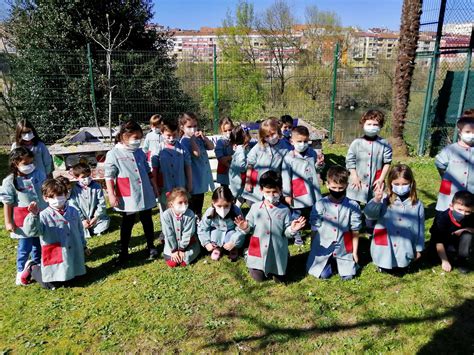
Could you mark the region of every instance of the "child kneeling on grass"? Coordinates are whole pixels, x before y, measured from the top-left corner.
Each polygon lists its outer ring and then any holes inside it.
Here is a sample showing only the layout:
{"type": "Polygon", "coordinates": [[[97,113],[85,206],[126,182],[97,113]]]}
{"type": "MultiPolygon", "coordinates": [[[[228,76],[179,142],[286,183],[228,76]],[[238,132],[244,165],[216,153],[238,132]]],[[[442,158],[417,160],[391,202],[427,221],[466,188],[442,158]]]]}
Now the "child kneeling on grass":
{"type": "Polygon", "coordinates": [[[270,277],[277,282],[283,282],[285,278],[289,254],[288,249],[288,238],[293,238],[300,229],[305,225],[306,219],[302,216],[295,220],[291,221],[291,212],[289,208],[280,202],[282,187],[282,181],[280,176],[277,172],[269,170],[261,175],[259,182],[260,188],[260,192],[263,196],[264,200],[253,204],[244,220],[240,215],[234,220],[239,229],[246,234],[251,234],[249,247],[246,251],[246,263],[252,278],[256,281],[261,282],[270,277]]]}
{"type": "Polygon", "coordinates": [[[220,259],[224,248],[229,252],[229,257],[232,261],[236,261],[238,257],[238,250],[242,245],[246,235],[236,228],[234,220],[238,216],[243,217],[241,210],[234,203],[234,198],[228,186],[222,185],[214,190],[212,197],[212,206],[208,208],[198,226],[198,235],[202,245],[207,251],[211,252],[211,259],[216,261],[220,259]]]}
{"type": "Polygon", "coordinates": [[[29,212],[24,222],[25,229],[39,234],[42,253],[41,265],[30,264],[29,268],[30,278],[36,281],[43,287],[47,289],[54,289],[64,282],[86,273],[85,260],[85,254],[89,255],[90,251],[86,246],[86,241],[84,237],[84,231],[78,211],[67,204],[67,185],[56,179],[47,179],[42,186],[43,199],[50,205],[40,212],[38,204],[33,201],[28,208],[29,212]]]}
{"type": "Polygon", "coordinates": [[[196,216],[189,207],[189,196],[187,192],[184,188],[174,188],[168,196],[168,209],[161,214],[161,222],[165,243],[163,254],[167,265],[171,267],[186,266],[196,259],[200,251],[200,247],[195,236],[196,228],[196,216]]]}
{"type": "Polygon", "coordinates": [[[358,259],[358,245],[359,237],[358,232],[361,226],[361,212],[358,203],[345,196],[349,181],[349,171],[343,167],[335,166],[329,169],[327,173],[327,184],[329,191],[329,195],[316,202],[311,213],[310,222],[313,233],[310,253],[307,262],[307,272],[317,278],[328,279],[337,272],[343,280],[350,280],[356,275],[358,259]]]}

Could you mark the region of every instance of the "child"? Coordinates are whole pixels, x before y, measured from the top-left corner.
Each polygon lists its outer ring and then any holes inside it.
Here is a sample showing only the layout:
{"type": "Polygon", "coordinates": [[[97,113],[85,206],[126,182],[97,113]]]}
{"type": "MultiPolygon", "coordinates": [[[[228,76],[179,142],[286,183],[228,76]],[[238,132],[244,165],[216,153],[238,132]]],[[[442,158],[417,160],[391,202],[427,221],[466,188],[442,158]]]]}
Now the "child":
{"type": "Polygon", "coordinates": [[[136,215],[138,213],[146,238],[148,251],[151,259],[157,258],[158,252],[153,246],[154,231],[152,217],[152,208],[156,206],[157,187],[152,177],[150,168],[144,152],[139,148],[143,134],[140,125],[130,119],[122,125],[119,132],[116,136],[116,146],[107,153],[105,163],[105,177],[108,196],[110,204],[116,210],[122,212],[122,221],[120,231],[121,250],[119,255],[118,264],[124,264],[129,258],[128,248],[136,215]]]}
{"type": "Polygon", "coordinates": [[[256,188],[257,183],[262,175],[269,169],[281,174],[283,159],[290,150],[287,144],[283,141],[279,124],[276,118],[271,117],[262,123],[259,130],[259,143],[252,148],[248,154],[247,161],[246,183],[245,188],[249,195],[249,199],[253,202],[258,202],[262,200],[261,189],[256,188]]]}
{"type": "Polygon", "coordinates": [[[159,146],[163,141],[163,137],[161,133],[162,115],[156,114],[151,116],[150,121],[150,132],[146,135],[142,149],[145,153],[149,162],[151,162],[151,157],[158,154],[159,146]]]}
{"type": "Polygon", "coordinates": [[[16,127],[15,141],[12,146],[12,150],[18,147],[22,146],[27,148],[34,153],[34,163],[37,170],[44,172],[46,176],[50,175],[52,171],[52,159],[47,147],[41,140],[34,127],[28,120],[24,119],[19,121],[16,127]]]}
{"type": "Polygon", "coordinates": [[[84,234],[86,238],[88,238],[93,235],[99,235],[107,230],[110,224],[110,219],[107,214],[105,200],[101,185],[92,179],[91,174],[91,169],[89,165],[85,163],[79,163],[72,167],[72,172],[77,181],[72,188],[69,200],[71,205],[78,210],[84,229],[84,234]]]}
{"type": "Polygon", "coordinates": [[[214,145],[204,134],[201,130],[197,128],[198,122],[197,117],[194,113],[188,112],[180,115],[179,120],[180,127],[183,133],[181,143],[191,156],[192,178],[192,188],[189,192],[191,193],[190,209],[195,213],[198,218],[201,217],[204,200],[204,195],[209,189],[214,190],[214,184],[207,151],[214,149],[214,145]]]}
{"type": "Polygon", "coordinates": [[[247,156],[252,146],[251,137],[248,131],[241,126],[237,126],[232,131],[230,137],[230,143],[233,147],[234,151],[230,165],[229,172],[229,187],[237,203],[242,203],[243,199],[250,198],[251,194],[244,190],[245,185],[247,162],[247,156]]]}
{"type": "Polygon", "coordinates": [[[329,195],[316,202],[311,214],[310,222],[313,233],[310,253],[306,265],[308,273],[318,278],[327,279],[338,273],[342,280],[350,280],[356,275],[358,259],[359,230],[361,225],[361,213],[358,203],[346,197],[346,190],[348,185],[349,173],[345,168],[338,166],[330,167],[327,173],[327,184],[329,195]]]}
{"type": "Polygon", "coordinates": [[[442,179],[439,191],[436,207],[436,211],[441,212],[448,209],[454,195],[458,190],[466,190],[474,194],[474,118],[466,117],[461,117],[457,123],[457,128],[459,132],[459,141],[446,147],[436,156],[435,161],[436,166],[440,174],[442,179]]]}
{"type": "Polygon", "coordinates": [[[191,157],[187,150],[182,146],[178,140],[179,128],[176,120],[166,119],[162,122],[162,133],[163,141],[159,144],[158,155],[153,156],[152,161],[154,178],[159,189],[160,203],[160,207],[162,210],[166,209],[166,197],[174,188],[179,187],[187,188],[190,192],[192,189],[191,157]]]}
{"type": "Polygon", "coordinates": [[[442,269],[447,272],[452,271],[452,261],[449,260],[448,253],[453,251],[458,260],[459,270],[462,273],[468,273],[469,269],[467,263],[467,258],[469,257],[474,231],[474,195],[468,191],[459,191],[454,194],[452,202],[447,210],[437,214],[430,230],[432,238],[429,245],[434,244],[438,255],[441,260],[442,269]]]}
{"type": "Polygon", "coordinates": [[[306,221],[302,216],[295,220],[291,221],[289,208],[279,202],[281,197],[282,183],[280,175],[274,171],[267,171],[260,178],[259,183],[262,194],[264,198],[263,202],[253,204],[250,209],[245,220],[240,216],[235,219],[235,223],[242,232],[246,234],[251,233],[250,244],[246,252],[246,263],[252,278],[258,282],[263,282],[266,278],[271,277],[278,282],[283,282],[285,278],[289,254],[288,251],[288,238],[293,238],[298,231],[305,225],[306,221]]]}
{"type": "Polygon", "coordinates": [[[86,273],[85,260],[85,255],[90,253],[86,246],[81,220],[77,210],[68,206],[66,197],[67,187],[60,181],[56,179],[49,179],[44,182],[41,189],[44,199],[50,205],[41,212],[36,202],[32,202],[28,208],[29,213],[25,220],[25,229],[38,233],[40,237],[42,253],[41,265],[33,264],[27,270],[28,276],[39,283],[43,288],[54,289],[61,283],[86,273]]]}
{"type": "MultiPolygon", "coordinates": [[[[298,126],[292,129],[291,142],[295,149],[291,151],[284,157],[282,169],[283,193],[286,202],[292,211],[292,220],[302,216],[309,220],[311,209],[321,197],[319,182],[319,177],[316,169],[318,160],[316,152],[309,145],[309,132],[307,128],[303,126],[298,126]]],[[[298,233],[295,239],[295,244],[302,245],[303,243],[301,237],[298,233]]]]}
{"type": "Polygon", "coordinates": [[[388,195],[384,197],[384,183],[374,189],[374,198],[369,201],[364,210],[365,215],[369,218],[377,221],[373,233],[370,251],[374,264],[378,267],[380,272],[391,272],[404,271],[412,261],[419,258],[424,247],[424,226],[425,220],[423,203],[417,198],[416,183],[412,171],[406,164],[396,164],[390,171],[388,175],[388,195]]]}
{"type": "Polygon", "coordinates": [[[27,208],[31,202],[36,202],[41,210],[47,206],[42,197],[41,190],[41,184],[45,181],[46,177],[44,172],[37,169],[33,163],[34,155],[31,151],[21,146],[12,150],[9,157],[10,174],[3,180],[0,197],[4,205],[5,229],[10,232],[11,238],[18,238],[17,259],[17,268],[16,285],[27,285],[27,280],[22,275],[31,253],[31,262],[39,263],[41,258],[41,251],[40,242],[37,234],[28,234],[24,228],[24,221],[28,212],[27,208]]]}
{"type": "Polygon", "coordinates": [[[234,262],[238,256],[238,250],[244,242],[245,236],[240,230],[236,229],[234,219],[238,216],[243,217],[241,210],[234,204],[234,197],[227,186],[221,186],[215,189],[212,196],[212,207],[208,208],[198,226],[198,236],[202,245],[207,251],[211,252],[211,259],[216,261],[220,259],[222,255],[222,248],[229,251],[229,258],[234,262]]]}
{"type": "Polygon", "coordinates": [[[370,110],[361,116],[360,123],[363,126],[364,136],[356,139],[352,142],[349,148],[346,159],[346,167],[350,172],[350,182],[346,196],[361,203],[366,203],[372,198],[374,189],[380,186],[384,181],[392,160],[392,149],[389,143],[378,135],[384,124],[384,114],[377,110],[370,110]]]}
{"type": "Polygon", "coordinates": [[[217,141],[215,149],[215,156],[218,161],[217,172],[217,177],[216,181],[222,185],[229,185],[229,169],[232,158],[233,152],[232,146],[230,143],[229,139],[234,126],[232,120],[229,118],[224,118],[219,121],[219,128],[223,137],[217,141]]]}
{"type": "Polygon", "coordinates": [[[293,118],[289,115],[284,115],[280,117],[280,122],[282,134],[282,139],[287,145],[288,149],[291,149],[292,146],[291,139],[293,127],[293,122],[294,122],[293,118]]]}
{"type": "Polygon", "coordinates": [[[188,207],[188,194],[184,188],[174,188],[168,196],[168,209],[161,214],[161,224],[165,240],[165,244],[163,254],[167,265],[171,267],[185,266],[191,263],[199,255],[200,247],[195,237],[196,227],[196,218],[194,213],[188,207]]]}

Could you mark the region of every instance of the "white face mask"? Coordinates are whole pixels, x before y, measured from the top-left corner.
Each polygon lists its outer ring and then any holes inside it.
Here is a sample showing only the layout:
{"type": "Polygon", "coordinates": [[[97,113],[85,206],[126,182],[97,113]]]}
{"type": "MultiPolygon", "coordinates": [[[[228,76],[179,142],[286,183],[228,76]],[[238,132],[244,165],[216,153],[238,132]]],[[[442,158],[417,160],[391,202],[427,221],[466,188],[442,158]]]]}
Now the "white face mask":
{"type": "Polygon", "coordinates": [[[31,131],[27,133],[23,133],[21,136],[22,140],[25,141],[31,141],[35,136],[33,132],[31,131]]]}
{"type": "Polygon", "coordinates": [[[273,205],[279,204],[277,203],[279,202],[281,195],[279,194],[275,195],[271,194],[264,194],[264,199],[266,200],[273,205]]]}
{"type": "Polygon", "coordinates": [[[140,147],[141,141],[142,140],[129,140],[128,144],[126,146],[129,150],[133,150],[134,151],[140,147]]]}
{"type": "Polygon", "coordinates": [[[279,136],[275,134],[271,137],[269,137],[265,138],[265,140],[268,144],[273,145],[275,145],[279,140],[279,136]]]}
{"type": "Polygon", "coordinates": [[[31,173],[35,170],[35,166],[32,162],[31,164],[25,165],[18,165],[18,170],[23,174],[27,175],[31,173]]]}
{"type": "Polygon", "coordinates": [[[409,193],[411,189],[411,187],[409,184],[405,185],[396,185],[392,184],[392,191],[399,196],[403,196],[409,193]]]}
{"type": "Polygon", "coordinates": [[[188,136],[192,136],[196,133],[197,129],[196,127],[186,128],[185,126],[184,131],[184,133],[188,136]]]}
{"type": "Polygon", "coordinates": [[[175,145],[177,140],[175,139],[177,138],[171,137],[167,137],[166,139],[165,137],[165,142],[170,145],[175,145]]]}
{"type": "Polygon", "coordinates": [[[295,152],[296,151],[300,153],[303,152],[307,150],[309,145],[307,142],[296,142],[294,145],[295,152]]]}
{"type": "Polygon", "coordinates": [[[468,145],[473,145],[474,143],[474,133],[461,133],[461,140],[468,145]]]}
{"type": "Polygon", "coordinates": [[[380,127],[376,126],[368,125],[364,125],[363,129],[365,134],[370,137],[373,137],[377,135],[380,131],[380,127]]]}
{"type": "Polygon", "coordinates": [[[225,132],[224,131],[223,136],[225,139],[229,139],[231,134],[231,132],[225,132]]]}
{"type": "Polygon", "coordinates": [[[50,207],[51,207],[54,209],[62,209],[66,203],[67,199],[66,196],[57,196],[54,198],[48,198],[47,201],[50,207]]]}
{"type": "Polygon", "coordinates": [[[225,218],[225,216],[229,213],[231,208],[230,207],[226,208],[220,207],[214,207],[214,208],[216,212],[221,218],[225,218]]]}
{"type": "Polygon", "coordinates": [[[180,215],[184,214],[187,210],[188,208],[188,204],[186,203],[182,203],[184,204],[173,204],[173,209],[176,215],[180,215]]]}
{"type": "Polygon", "coordinates": [[[83,178],[79,179],[79,183],[83,186],[85,187],[89,186],[92,181],[92,178],[90,176],[83,178]]]}
{"type": "Polygon", "coordinates": [[[161,132],[159,128],[153,127],[155,128],[151,128],[151,131],[157,134],[160,134],[161,132]]]}

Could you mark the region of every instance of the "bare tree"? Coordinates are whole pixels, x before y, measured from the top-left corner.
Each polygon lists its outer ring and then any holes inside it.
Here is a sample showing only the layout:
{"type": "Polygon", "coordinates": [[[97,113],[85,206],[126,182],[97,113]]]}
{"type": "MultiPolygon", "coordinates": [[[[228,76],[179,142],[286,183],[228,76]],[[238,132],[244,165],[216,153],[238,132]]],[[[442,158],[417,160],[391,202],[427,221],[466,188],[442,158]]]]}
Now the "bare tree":
{"type": "MultiPolygon", "coordinates": [[[[10,93],[13,91],[14,83],[13,81],[4,70],[2,70],[0,79],[0,101],[5,109],[6,111],[6,115],[1,115],[0,120],[4,123],[9,127],[14,126],[16,119],[16,114],[13,102],[10,93]]],[[[9,51],[8,47],[9,43],[5,38],[9,37],[7,33],[3,29],[0,34],[2,45],[4,49],[7,59],[12,55],[9,51]]]]}
{"type": "MultiPolygon", "coordinates": [[[[123,28],[123,24],[120,24],[117,32],[113,35],[113,28],[115,24],[115,20],[110,23],[109,14],[106,14],[107,28],[107,32],[98,32],[92,25],[91,19],[89,17],[87,22],[88,28],[88,36],[102,48],[105,50],[106,54],[107,79],[108,97],[108,125],[110,137],[110,141],[112,141],[112,105],[113,91],[116,85],[112,85],[112,53],[123,45],[128,39],[134,26],[130,26],[127,34],[121,38],[123,28]]],[[[97,118],[96,123],[98,127],[97,118]]]]}

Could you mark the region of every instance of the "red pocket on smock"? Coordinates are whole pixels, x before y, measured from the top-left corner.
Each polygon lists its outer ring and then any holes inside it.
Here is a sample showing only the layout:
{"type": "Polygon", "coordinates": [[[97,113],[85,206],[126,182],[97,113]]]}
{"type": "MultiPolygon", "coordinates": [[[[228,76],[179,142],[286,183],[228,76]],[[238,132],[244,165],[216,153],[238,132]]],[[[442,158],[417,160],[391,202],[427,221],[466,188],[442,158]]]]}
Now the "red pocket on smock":
{"type": "Polygon", "coordinates": [[[248,255],[251,256],[257,257],[261,257],[260,242],[259,237],[255,236],[251,236],[248,251],[248,255]]]}
{"type": "Polygon", "coordinates": [[[29,213],[28,208],[26,207],[14,207],[13,212],[13,217],[15,226],[19,227],[23,227],[25,218],[29,213]]]}
{"type": "Polygon", "coordinates": [[[384,246],[388,246],[388,240],[387,229],[374,229],[374,241],[375,245],[384,246]]]}
{"type": "Polygon", "coordinates": [[[117,196],[126,197],[132,196],[131,195],[130,179],[127,177],[117,177],[117,196]]]}
{"type": "Polygon", "coordinates": [[[62,248],[60,243],[55,243],[51,244],[42,246],[42,261],[44,266],[59,264],[63,262],[62,248]]]}
{"type": "Polygon", "coordinates": [[[375,177],[374,181],[378,180],[380,177],[382,173],[382,169],[378,170],[375,172],[375,177]]]}
{"type": "Polygon", "coordinates": [[[229,167],[226,166],[220,162],[218,162],[217,171],[218,174],[226,174],[228,172],[229,168],[229,167]]]}
{"type": "Polygon", "coordinates": [[[292,179],[292,187],[293,197],[297,197],[307,195],[308,193],[308,191],[306,187],[305,182],[303,178],[292,179]]]}
{"type": "Polygon", "coordinates": [[[250,182],[252,186],[256,186],[258,182],[258,171],[254,169],[253,169],[251,173],[250,180],[250,182]]]}
{"type": "Polygon", "coordinates": [[[347,231],[343,233],[344,244],[345,248],[348,253],[352,253],[353,251],[353,235],[352,231],[347,231]]]}
{"type": "Polygon", "coordinates": [[[442,194],[446,195],[450,195],[451,193],[452,182],[448,180],[443,179],[441,182],[440,188],[439,192],[442,194]]]}

